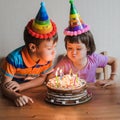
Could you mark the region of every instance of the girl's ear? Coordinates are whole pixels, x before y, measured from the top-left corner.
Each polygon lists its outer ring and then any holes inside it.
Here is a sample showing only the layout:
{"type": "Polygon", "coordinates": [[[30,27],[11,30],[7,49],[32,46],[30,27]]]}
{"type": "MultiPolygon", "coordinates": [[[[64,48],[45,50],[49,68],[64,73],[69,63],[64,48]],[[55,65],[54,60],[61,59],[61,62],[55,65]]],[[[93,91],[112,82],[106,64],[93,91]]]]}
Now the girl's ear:
{"type": "Polygon", "coordinates": [[[29,48],[31,52],[35,52],[36,50],[36,45],[32,43],[30,43],[29,46],[29,48]]]}
{"type": "Polygon", "coordinates": [[[87,51],[90,51],[90,48],[87,48],[87,51]]]}

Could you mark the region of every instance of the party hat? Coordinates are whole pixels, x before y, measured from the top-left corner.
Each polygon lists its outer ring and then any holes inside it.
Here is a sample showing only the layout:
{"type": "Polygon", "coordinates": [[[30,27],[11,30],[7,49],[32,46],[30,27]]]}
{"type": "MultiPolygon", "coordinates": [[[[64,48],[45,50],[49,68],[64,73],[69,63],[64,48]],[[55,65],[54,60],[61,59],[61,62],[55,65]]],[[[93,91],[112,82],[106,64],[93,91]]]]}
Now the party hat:
{"type": "Polygon", "coordinates": [[[30,35],[31,34],[33,37],[41,39],[47,39],[52,37],[56,34],[57,30],[56,25],[52,20],[50,20],[45,7],[45,3],[43,2],[41,2],[41,6],[35,19],[29,20],[31,21],[27,24],[27,28],[30,35]]]}
{"type": "Polygon", "coordinates": [[[74,0],[71,0],[69,1],[71,6],[69,7],[71,7],[70,10],[70,15],[69,26],[64,30],[64,34],[68,36],[76,36],[86,32],[90,29],[88,25],[84,24],[84,23],[81,17],[80,16],[80,15],[77,11],[74,5],[74,0]]]}

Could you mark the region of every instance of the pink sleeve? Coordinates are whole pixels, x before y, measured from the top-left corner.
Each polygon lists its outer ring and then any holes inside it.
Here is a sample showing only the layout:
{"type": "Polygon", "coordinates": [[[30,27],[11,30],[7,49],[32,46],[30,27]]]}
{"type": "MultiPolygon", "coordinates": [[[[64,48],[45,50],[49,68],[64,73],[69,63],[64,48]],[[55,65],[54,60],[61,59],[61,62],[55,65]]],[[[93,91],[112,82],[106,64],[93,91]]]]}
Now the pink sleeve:
{"type": "Polygon", "coordinates": [[[95,54],[94,52],[93,56],[96,61],[97,68],[98,67],[105,67],[107,64],[108,60],[108,56],[107,56],[100,54],[95,54]]]}
{"type": "Polygon", "coordinates": [[[62,69],[64,74],[70,73],[69,72],[69,71],[71,67],[71,65],[69,60],[66,56],[62,58],[56,65],[54,69],[55,69],[54,72],[56,71],[59,66],[59,69],[62,69]]]}

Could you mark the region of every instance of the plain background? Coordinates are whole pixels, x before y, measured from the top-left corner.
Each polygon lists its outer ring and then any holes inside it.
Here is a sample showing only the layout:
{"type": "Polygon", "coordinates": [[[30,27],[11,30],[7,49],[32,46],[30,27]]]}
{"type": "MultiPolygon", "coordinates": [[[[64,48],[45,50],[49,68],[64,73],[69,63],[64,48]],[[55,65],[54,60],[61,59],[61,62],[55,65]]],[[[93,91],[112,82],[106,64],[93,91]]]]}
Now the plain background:
{"type": "MultiPolygon", "coordinates": [[[[93,33],[97,49],[96,52],[107,51],[110,56],[112,56],[116,57],[120,59],[120,27],[120,9],[119,4],[120,6],[120,0],[74,0],[75,5],[77,10],[81,16],[81,17],[85,23],[90,25],[91,29],[92,34],[93,33]]],[[[24,28],[30,19],[31,19],[35,18],[38,11],[40,7],[40,4],[41,0],[0,0],[0,58],[5,56],[10,52],[16,48],[20,46],[24,45],[23,38],[23,34],[24,28]]],[[[64,40],[64,36],[63,32],[66,27],[68,26],[70,7],[69,0],[44,0],[49,17],[57,24],[58,31],[59,37],[59,41],[57,47],[57,55],[63,53],[65,53],[64,40]]]]}

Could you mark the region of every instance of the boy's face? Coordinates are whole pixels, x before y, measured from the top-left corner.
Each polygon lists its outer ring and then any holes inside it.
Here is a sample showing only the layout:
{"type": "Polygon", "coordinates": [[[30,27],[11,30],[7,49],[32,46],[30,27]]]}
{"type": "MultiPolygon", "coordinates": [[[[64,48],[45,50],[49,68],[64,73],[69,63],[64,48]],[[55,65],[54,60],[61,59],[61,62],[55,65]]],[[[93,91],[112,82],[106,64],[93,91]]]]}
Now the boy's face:
{"type": "Polygon", "coordinates": [[[85,58],[87,55],[87,49],[85,45],[86,44],[84,44],[81,42],[77,43],[73,43],[67,42],[67,56],[72,60],[70,61],[76,62],[80,60],[85,58]]]}
{"type": "Polygon", "coordinates": [[[42,41],[38,47],[36,47],[36,57],[40,59],[41,61],[46,62],[51,61],[55,58],[56,50],[55,52],[56,43],[53,43],[53,40],[47,41],[48,40],[44,40],[43,43],[42,41]]]}

